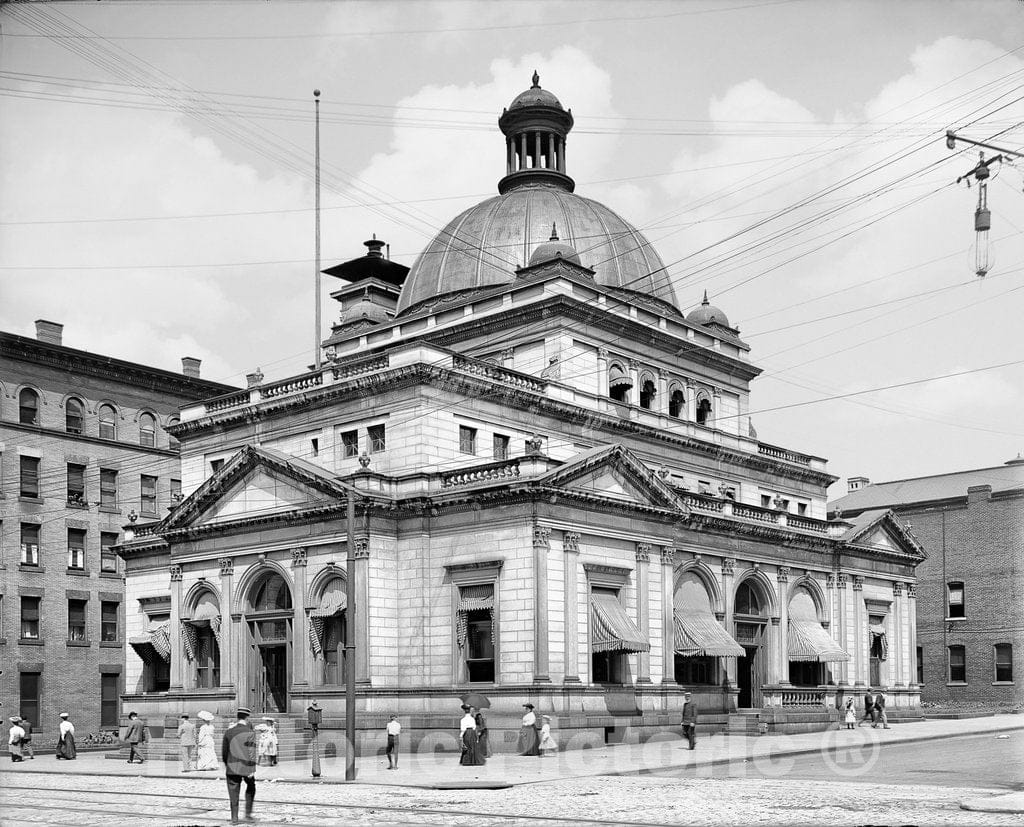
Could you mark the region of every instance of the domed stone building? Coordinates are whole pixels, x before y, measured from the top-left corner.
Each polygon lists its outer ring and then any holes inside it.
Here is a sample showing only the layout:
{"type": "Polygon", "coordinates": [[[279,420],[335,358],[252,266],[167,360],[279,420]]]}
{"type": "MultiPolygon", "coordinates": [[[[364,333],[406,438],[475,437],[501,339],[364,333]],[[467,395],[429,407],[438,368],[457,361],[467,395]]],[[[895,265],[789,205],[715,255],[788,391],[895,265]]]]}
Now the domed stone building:
{"type": "Polygon", "coordinates": [[[736,325],[707,299],[687,316],[681,312],[667,268],[642,232],[604,205],[576,194],[567,170],[566,139],[574,118],[536,77],[501,115],[505,169],[497,194],[450,220],[406,272],[369,240],[369,254],[325,271],[342,278],[340,318],[323,344],[324,368],[270,383],[256,372],[248,389],[184,408],[175,433],[182,446],[184,501],[159,523],[135,526],[125,546],[130,635],[127,704],[154,721],[200,706],[226,715],[239,703],[280,716],[300,716],[313,699],[325,710],[327,727],[341,726],[346,658],[354,659],[359,729],[364,748],[373,749],[388,713],[398,713],[413,742],[454,745],[460,695],[486,694],[494,748],[513,749],[524,702],[552,715],[568,747],[638,739],[678,728],[684,690],[693,693],[705,730],[796,731],[826,727],[846,693],[861,694],[871,673],[886,687],[892,716],[916,715],[914,573],[922,549],[890,511],[853,523],[826,520],[826,489],[833,480],[823,459],[755,439],[749,420],[750,383],[760,374],[736,325]],[[153,647],[145,645],[152,607],[168,605],[170,617],[170,689],[152,691],[153,647]],[[880,635],[886,642],[884,663],[871,661],[880,635]]]}

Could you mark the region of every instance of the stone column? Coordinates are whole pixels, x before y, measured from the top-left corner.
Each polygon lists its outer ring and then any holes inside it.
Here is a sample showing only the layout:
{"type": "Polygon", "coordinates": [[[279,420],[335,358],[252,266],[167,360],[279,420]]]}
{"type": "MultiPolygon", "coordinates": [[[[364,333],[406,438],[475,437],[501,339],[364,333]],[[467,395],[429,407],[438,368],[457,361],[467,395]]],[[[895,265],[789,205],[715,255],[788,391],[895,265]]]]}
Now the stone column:
{"type": "Polygon", "coordinates": [[[542,166],[541,161],[542,139],[542,135],[540,131],[534,132],[534,168],[539,168],[542,166]]]}
{"type": "Polygon", "coordinates": [[[910,678],[907,667],[908,663],[904,645],[906,638],[904,627],[904,610],[903,583],[895,580],[892,584],[893,592],[893,611],[894,615],[893,624],[893,649],[895,653],[895,668],[890,670],[893,686],[903,687],[908,685],[910,678]]]}
{"type": "Polygon", "coordinates": [[[712,387],[712,408],[710,421],[706,423],[707,427],[719,428],[718,424],[721,414],[721,388],[712,387]]]}
{"type": "Polygon", "coordinates": [[[356,660],[355,667],[357,683],[370,684],[369,665],[369,648],[370,644],[369,627],[369,582],[368,571],[370,554],[369,539],[364,537],[355,539],[355,562],[353,575],[355,579],[356,606],[354,622],[355,626],[356,660]]]}
{"type": "MultiPolygon", "coordinates": [[[[721,562],[721,578],[724,607],[724,621],[726,629],[730,635],[735,635],[734,620],[734,590],[733,586],[736,558],[724,558],[721,562]]],[[[730,686],[737,686],[737,658],[723,658],[728,682],[730,686]]]]}
{"type": "Polygon", "coordinates": [[[667,377],[663,370],[658,369],[657,373],[656,390],[656,396],[654,410],[661,415],[668,415],[669,409],[668,384],[667,377]]]}
{"type": "Polygon", "coordinates": [[[907,685],[915,688],[919,686],[917,678],[917,639],[916,634],[917,630],[916,601],[916,583],[906,583],[906,587],[910,658],[910,679],[907,685]]]}
{"type": "Polygon", "coordinates": [[[309,640],[308,617],[305,610],[307,585],[306,581],[307,565],[307,551],[304,546],[291,549],[293,576],[295,587],[295,593],[293,597],[293,664],[292,677],[293,685],[297,688],[307,687],[310,683],[311,665],[311,656],[309,640]]]}
{"type": "Polygon", "coordinates": [[[546,169],[554,169],[556,164],[555,157],[555,138],[553,133],[548,133],[548,148],[546,169]]]}
{"type": "Polygon", "coordinates": [[[171,600],[170,619],[170,643],[171,649],[170,672],[170,682],[169,687],[171,691],[180,691],[184,689],[183,679],[184,665],[181,638],[181,618],[182,584],[183,574],[181,565],[173,564],[169,567],[171,600]]]}
{"type": "Polygon", "coordinates": [[[674,576],[675,548],[671,546],[663,546],[661,550],[662,604],[662,632],[663,636],[662,651],[662,685],[669,685],[675,684],[674,656],[675,652],[674,643],[675,628],[674,621],[674,576]]]}
{"type": "Polygon", "coordinates": [[[238,666],[233,655],[233,635],[234,631],[230,619],[232,611],[233,593],[233,580],[234,562],[233,558],[226,557],[219,560],[221,602],[220,607],[221,624],[219,645],[220,651],[220,687],[225,688],[234,688],[238,666]]]}
{"type": "Polygon", "coordinates": [[[503,367],[511,369],[514,369],[514,348],[507,348],[502,350],[500,356],[503,367]]]}
{"type": "Polygon", "coordinates": [[[547,560],[550,545],[550,528],[533,526],[534,577],[534,682],[550,682],[549,672],[548,595],[547,560]]]}
{"type": "MultiPolygon", "coordinates": [[[[649,566],[651,546],[644,543],[638,543],[635,550],[636,566],[637,612],[638,628],[645,639],[649,641],[650,637],[649,606],[649,566]]],[[[640,652],[637,657],[637,683],[650,683],[650,652],[640,652]]]]}
{"type": "Polygon", "coordinates": [[[696,402],[697,386],[686,379],[685,387],[686,401],[686,419],[690,422],[696,422],[696,402]]]}
{"type": "Polygon", "coordinates": [[[640,395],[641,391],[639,373],[639,363],[635,360],[629,359],[627,365],[632,386],[629,399],[632,404],[639,406],[640,402],[640,395]]]}
{"type": "Polygon", "coordinates": [[[565,174],[566,168],[566,154],[567,136],[561,138],[559,153],[559,171],[565,174]]]}
{"type": "Polygon", "coordinates": [[[229,659],[237,666],[234,673],[236,699],[239,705],[252,705],[255,699],[250,650],[248,643],[248,634],[243,621],[243,616],[241,612],[234,612],[226,620],[222,620],[222,630],[224,625],[231,625],[231,632],[232,650],[229,655],[229,659]]]}
{"type": "Polygon", "coordinates": [[[575,532],[563,532],[564,597],[563,611],[564,617],[564,683],[580,683],[579,668],[578,621],[578,575],[580,534],[575,532]]]}
{"type": "Polygon", "coordinates": [[[528,168],[527,145],[527,134],[524,132],[519,135],[520,150],[519,167],[520,170],[524,170],[528,168]]]}
{"type": "Polygon", "coordinates": [[[598,370],[598,395],[602,397],[609,397],[608,359],[609,355],[607,349],[603,348],[598,348],[597,354],[598,370]]]}
{"type": "Polygon", "coordinates": [[[788,586],[790,571],[790,567],[779,567],[777,571],[778,596],[779,606],[778,633],[778,679],[777,683],[790,686],[788,666],[788,586]]]}
{"type": "Polygon", "coordinates": [[[853,585],[854,621],[851,635],[855,652],[855,683],[860,686],[866,685],[869,680],[868,655],[866,640],[867,629],[863,596],[863,577],[855,575],[853,579],[853,585]]]}

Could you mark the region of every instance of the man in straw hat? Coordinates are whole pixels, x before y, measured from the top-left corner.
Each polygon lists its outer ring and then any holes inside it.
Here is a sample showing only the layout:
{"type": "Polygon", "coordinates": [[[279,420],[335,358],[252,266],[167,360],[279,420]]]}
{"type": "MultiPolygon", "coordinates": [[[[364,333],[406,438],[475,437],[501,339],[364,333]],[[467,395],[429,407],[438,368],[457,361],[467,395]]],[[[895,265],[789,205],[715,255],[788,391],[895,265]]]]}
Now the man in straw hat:
{"type": "Polygon", "coordinates": [[[188,712],[180,715],[180,721],[177,731],[179,742],[179,756],[181,764],[181,772],[189,772],[196,769],[196,754],[197,750],[196,727],[191,721],[188,712]]]}
{"type": "Polygon", "coordinates": [[[12,763],[23,761],[22,745],[22,739],[24,735],[24,731],[20,725],[20,719],[17,715],[9,718],[11,725],[9,732],[9,752],[11,756],[12,763]]]}
{"type": "Polygon", "coordinates": [[[237,722],[225,732],[222,742],[222,759],[225,765],[225,769],[232,823],[239,823],[239,796],[242,780],[246,784],[245,800],[245,821],[254,821],[252,814],[255,798],[255,771],[257,759],[257,742],[256,735],[249,723],[251,710],[241,706],[236,712],[237,722]]]}

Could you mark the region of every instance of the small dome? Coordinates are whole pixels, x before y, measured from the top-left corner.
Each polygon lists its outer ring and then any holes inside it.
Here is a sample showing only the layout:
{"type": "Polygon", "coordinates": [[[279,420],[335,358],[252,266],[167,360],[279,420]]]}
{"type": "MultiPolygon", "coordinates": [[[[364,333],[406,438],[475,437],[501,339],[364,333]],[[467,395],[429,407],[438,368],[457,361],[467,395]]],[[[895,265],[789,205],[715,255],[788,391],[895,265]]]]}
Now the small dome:
{"type": "Polygon", "coordinates": [[[340,326],[347,326],[359,323],[366,325],[374,325],[389,321],[390,317],[386,309],[373,301],[365,293],[361,298],[342,310],[340,318],[340,326]]]}
{"type": "Polygon", "coordinates": [[[570,261],[582,266],[577,252],[571,244],[559,240],[556,227],[552,225],[552,234],[548,241],[539,245],[530,256],[528,266],[532,266],[559,258],[570,261]]]}
{"type": "Polygon", "coordinates": [[[709,303],[707,292],[705,291],[701,305],[686,316],[687,321],[701,325],[706,325],[714,323],[724,327],[730,327],[729,320],[723,311],[709,303]]]}
{"type": "Polygon", "coordinates": [[[548,91],[539,87],[539,74],[535,71],[533,77],[533,84],[531,88],[519,94],[512,102],[509,107],[510,110],[537,105],[562,108],[561,104],[555,95],[548,91]]]}

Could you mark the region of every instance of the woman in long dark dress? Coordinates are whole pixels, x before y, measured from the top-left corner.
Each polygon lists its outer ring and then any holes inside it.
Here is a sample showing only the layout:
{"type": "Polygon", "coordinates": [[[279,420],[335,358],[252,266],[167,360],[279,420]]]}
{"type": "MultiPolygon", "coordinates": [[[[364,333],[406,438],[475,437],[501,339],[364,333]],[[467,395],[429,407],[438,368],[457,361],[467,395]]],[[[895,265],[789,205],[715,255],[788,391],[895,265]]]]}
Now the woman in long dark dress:
{"type": "Polygon", "coordinates": [[[56,750],[56,759],[75,760],[77,755],[75,740],[75,730],[74,725],[70,722],[68,713],[60,713],[61,722],[59,728],[59,738],[56,750]]]}
{"type": "Polygon", "coordinates": [[[474,765],[481,765],[485,764],[485,758],[480,752],[480,746],[477,732],[474,727],[469,727],[463,733],[463,748],[460,760],[460,764],[469,766],[474,765]]]}
{"type": "Polygon", "coordinates": [[[492,752],[489,743],[489,736],[485,718],[479,711],[475,717],[479,756],[484,760],[492,756],[492,752]]]}

